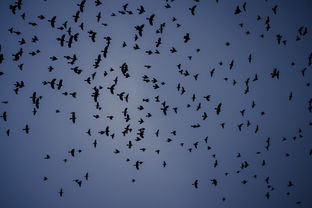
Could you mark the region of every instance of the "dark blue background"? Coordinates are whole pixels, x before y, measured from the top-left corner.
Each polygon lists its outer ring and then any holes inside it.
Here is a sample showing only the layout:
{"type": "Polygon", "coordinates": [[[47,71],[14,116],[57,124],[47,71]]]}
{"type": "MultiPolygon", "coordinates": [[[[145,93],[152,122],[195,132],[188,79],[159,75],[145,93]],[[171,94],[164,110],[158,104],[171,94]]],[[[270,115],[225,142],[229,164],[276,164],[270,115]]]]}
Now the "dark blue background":
{"type": "Polygon", "coordinates": [[[312,157],[308,154],[312,146],[311,114],[308,109],[312,93],[310,84],[312,75],[308,60],[311,50],[311,1],[247,1],[247,11],[234,16],[237,4],[242,9],[243,1],[205,1],[177,0],[169,3],[172,8],[165,9],[166,2],[147,0],[129,1],[128,10],[134,11],[132,15],[118,13],[126,1],[106,0],[97,8],[93,1],[88,0],[77,24],[72,17],[78,10],[78,1],[24,0],[21,11],[17,10],[14,16],[8,7],[15,1],[2,1],[0,8],[0,22],[1,52],[5,57],[0,69],[5,74],[0,77],[0,99],[10,103],[0,105],[1,113],[7,111],[8,122],[0,121],[0,207],[210,207],[311,207],[312,157]],[[57,15],[56,27],[61,26],[66,20],[74,33],[81,33],[71,49],[60,46],[56,39],[66,32],[51,27],[48,20],[57,15]],[[119,80],[115,92],[125,91],[130,94],[128,103],[120,101],[116,95],[112,96],[106,88],[111,86],[116,75],[119,80]],[[105,46],[107,35],[112,38],[107,58],[102,61],[98,69],[93,69],[94,60],[105,46]],[[127,124],[121,112],[128,106],[133,131],[125,137],[120,133],[127,124]],[[92,88],[99,85],[103,86],[99,100],[103,110],[98,111],[91,96],[92,88]],[[64,85],[61,90],[54,90],[41,82],[54,78],[63,79],[64,85]],[[43,97],[36,116],[32,115],[33,104],[30,97],[34,91],[43,97]],[[160,111],[161,104],[153,101],[157,95],[170,106],[167,117],[160,111]],[[158,80],[160,88],[154,91],[151,83],[142,82],[143,74],[158,80]],[[134,42],[135,26],[145,24],[142,38],[134,42]],[[155,51],[155,42],[159,37],[163,38],[159,49],[160,54],[146,55],[145,50],[155,51]],[[115,139],[97,134],[107,126],[115,135],[115,139]],[[16,95],[13,90],[15,81],[24,81],[25,87],[16,95]],[[119,67],[126,62],[129,68],[130,78],[124,78],[119,67]],[[146,128],[143,141],[135,142],[137,130],[142,127],[146,128]],[[300,26],[308,27],[308,34],[296,42],[300,26]],[[76,53],[78,60],[72,67],[64,57],[76,53]],[[25,52],[18,62],[13,61],[13,56],[22,47],[25,52]],[[270,78],[274,67],[280,70],[280,80],[270,78]],[[277,45],[276,34],[281,34],[288,44],[277,45]],[[98,32],[94,44],[88,36],[89,29],[98,32]],[[187,78],[179,74],[178,64],[191,74],[187,78]],[[83,81],[95,71],[97,75],[90,85],[83,81]],[[250,92],[244,95],[245,81],[250,77],[250,92]],[[163,34],[154,33],[162,22],[166,23],[163,34]],[[70,112],[76,112],[78,121],[74,125],[70,120],[70,112]],[[83,150],[73,158],[68,152],[72,148],[83,150]],[[80,76],[69,69],[78,65],[83,71],[80,76]],[[271,31],[265,31],[265,18],[270,17],[271,31]],[[179,82],[187,92],[182,96],[176,89],[179,82]],[[222,111],[218,116],[213,109],[222,101],[222,111]],[[66,92],[77,92],[77,99],[62,95],[66,92]],[[136,160],[144,161],[139,171],[133,166],[136,160]],[[143,4],[146,12],[138,16],[136,9],[143,4]],[[145,19],[155,13],[154,27],[145,19]],[[183,35],[190,33],[191,41],[183,44],[183,35]],[[10,27],[23,33],[18,36],[7,31],[10,27]],[[249,162],[249,167],[237,173],[244,161],[249,162]],[[188,9],[197,4],[196,15],[192,15],[188,9]],[[38,49],[42,52],[33,57],[27,53],[38,49]],[[268,152],[265,148],[268,136],[272,141],[268,152]],[[78,178],[83,180],[81,189],[73,180],[78,178]],[[130,139],[134,142],[133,148],[129,150],[126,145],[130,139]],[[192,185],[195,179],[199,179],[199,188],[195,189],[192,185]],[[30,132],[27,136],[22,129],[29,124],[30,132]],[[201,127],[195,130],[189,126],[200,122],[201,127]],[[96,22],[96,15],[100,11],[102,15],[100,23],[96,22]],[[275,191],[270,191],[265,181],[266,177],[275,191]],[[40,39],[37,43],[30,42],[34,34],[40,39]],[[208,113],[208,120],[202,121],[203,111],[208,113]],[[219,181],[217,186],[210,184],[213,177],[219,181]],[[61,187],[65,191],[62,198],[57,194],[61,187]],[[19,46],[18,41],[25,38],[26,45],[19,46]],[[85,133],[89,128],[93,129],[91,138],[85,133]],[[87,171],[90,177],[87,182],[82,178],[87,171]],[[277,15],[273,14],[272,8],[278,4],[277,15]],[[234,68],[229,70],[230,60],[234,60],[234,68]],[[205,95],[212,95],[209,103],[204,99],[205,95]],[[268,191],[272,195],[268,201],[264,196],[268,191]],[[85,26],[84,32],[78,27],[82,21],[85,26]],[[199,141],[198,150],[194,149],[193,143],[199,141]],[[95,138],[98,142],[97,149],[92,146],[95,138]],[[172,47],[177,48],[177,53],[169,53],[172,47]],[[132,50],[136,42],[141,50],[132,50]],[[293,92],[293,100],[288,100],[289,92],[293,92]],[[24,64],[22,72],[17,68],[20,63],[24,64]],[[139,105],[145,106],[143,111],[136,110],[139,105]],[[178,115],[173,112],[172,107],[178,107],[178,115]],[[160,128],[160,134],[158,138],[153,134],[160,128]],[[107,115],[115,115],[113,120],[106,119],[107,115]],[[236,126],[244,122],[241,132],[236,126]],[[251,82],[256,73],[259,81],[251,82]],[[150,103],[143,102],[142,98],[150,98],[150,103]],[[49,59],[53,56],[59,57],[56,62],[49,59]],[[165,168],[161,167],[164,160],[169,165],[165,168]],[[35,28],[27,23],[34,22],[38,24],[35,28]],[[307,67],[304,78],[300,71],[307,67]],[[214,76],[210,78],[210,71],[215,68],[214,76]],[[51,156],[50,160],[43,159],[47,153],[51,156]],[[149,112],[153,115],[150,119],[144,116],[149,112]],[[121,150],[120,154],[113,154],[114,149],[121,150]],[[41,14],[45,16],[44,21],[37,18],[41,14]],[[49,65],[54,67],[53,72],[48,72],[49,65]],[[244,118],[239,112],[246,108],[244,118]],[[249,53],[254,59],[248,64],[249,53]],[[9,138],[5,133],[8,128],[11,132],[9,138]],[[127,42],[127,47],[121,48],[123,41],[127,42]],[[176,136],[169,133],[174,130],[178,131],[176,136]],[[293,183],[293,187],[287,187],[289,180],[293,183]],[[193,92],[198,99],[192,102],[193,92]],[[256,104],[255,108],[250,108],[253,100],[256,104]],[[199,73],[197,82],[192,77],[199,73]],[[25,12],[25,21],[19,16],[25,12]],[[144,120],[144,124],[137,123],[140,118],[144,120]],[[248,119],[251,123],[250,127],[245,126],[248,119]],[[259,124],[259,133],[253,133],[259,124]],[[173,139],[171,143],[166,142],[167,137],[173,139]],[[144,147],[148,149],[144,153],[139,149],[144,147]],[[161,150],[159,156],[155,152],[156,148],[161,150]],[[213,168],[216,158],[219,166],[213,168]],[[99,119],[93,118],[95,114],[101,115],[99,119]],[[196,111],[199,101],[202,108],[196,111]],[[208,135],[208,145],[203,141],[208,135]],[[262,16],[261,20],[257,22],[257,15],[262,16]],[[225,129],[219,126],[225,121],[225,129]],[[172,23],[172,17],[176,17],[177,21],[172,23]],[[143,65],[152,65],[149,70],[143,65]],[[43,181],[44,176],[48,176],[48,181],[43,181]],[[232,86],[233,78],[238,82],[232,86]],[[103,76],[104,71],[108,72],[107,77],[103,76]],[[267,165],[261,165],[264,159],[267,165]],[[241,158],[235,157],[240,152],[241,158]],[[182,24],[178,29],[176,23],[182,24]],[[61,113],[55,114],[57,108],[61,113]],[[100,24],[107,23],[106,27],[100,24]]]}

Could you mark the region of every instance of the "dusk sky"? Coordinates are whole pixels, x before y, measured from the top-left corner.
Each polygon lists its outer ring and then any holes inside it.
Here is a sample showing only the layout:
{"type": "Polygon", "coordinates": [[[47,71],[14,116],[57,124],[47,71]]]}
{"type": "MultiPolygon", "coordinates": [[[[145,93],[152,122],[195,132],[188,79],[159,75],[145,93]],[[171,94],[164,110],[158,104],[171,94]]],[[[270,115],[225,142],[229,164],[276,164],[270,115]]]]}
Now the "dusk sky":
{"type": "Polygon", "coordinates": [[[38,207],[51,208],[75,207],[144,208],[149,207],[204,208],[208,207],[241,208],[312,207],[311,191],[312,183],[312,36],[312,2],[308,0],[293,1],[289,0],[234,1],[216,0],[139,0],[131,1],[109,0],[74,0],[70,1],[52,0],[7,0],[0,3],[0,182],[0,208],[38,207]]]}

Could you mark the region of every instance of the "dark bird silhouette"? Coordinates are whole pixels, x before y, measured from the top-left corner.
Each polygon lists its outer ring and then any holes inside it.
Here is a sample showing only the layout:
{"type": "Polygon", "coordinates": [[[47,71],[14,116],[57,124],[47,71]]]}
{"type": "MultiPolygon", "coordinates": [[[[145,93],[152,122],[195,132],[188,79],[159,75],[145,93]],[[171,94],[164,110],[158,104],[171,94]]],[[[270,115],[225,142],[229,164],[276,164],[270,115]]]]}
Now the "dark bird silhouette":
{"type": "Polygon", "coordinates": [[[47,21],[50,22],[51,27],[54,28],[55,28],[56,16],[54,16],[49,20],[47,21]]]}
{"type": "Polygon", "coordinates": [[[167,114],[167,110],[168,112],[169,105],[166,105],[166,102],[163,102],[162,104],[162,108],[161,109],[164,115],[166,116],[167,114]]]}
{"type": "Polygon", "coordinates": [[[271,72],[271,77],[273,78],[277,77],[275,78],[279,79],[279,70],[277,68],[273,68],[275,69],[271,72]]]}
{"type": "Polygon", "coordinates": [[[197,7],[197,5],[195,5],[190,8],[188,9],[190,10],[192,15],[195,15],[195,11],[197,7]]]}
{"type": "Polygon", "coordinates": [[[215,179],[212,179],[210,180],[213,185],[216,186],[218,183],[219,182],[215,179]]]}
{"type": "Polygon", "coordinates": [[[59,192],[58,192],[61,198],[63,195],[63,189],[61,188],[59,192]]]}
{"type": "Polygon", "coordinates": [[[87,181],[89,178],[89,174],[90,173],[86,172],[85,176],[84,176],[87,181]]]}
{"type": "Polygon", "coordinates": [[[236,15],[241,13],[241,8],[240,10],[239,6],[237,6],[234,12],[235,16],[236,15]]]}
{"type": "Polygon", "coordinates": [[[222,103],[219,103],[215,109],[217,115],[219,115],[221,111],[221,109],[222,103]]]}
{"type": "Polygon", "coordinates": [[[144,24],[136,26],[135,27],[135,28],[137,31],[140,37],[142,37],[143,33],[144,24]]]}
{"type": "Polygon", "coordinates": [[[145,11],[144,7],[141,5],[140,6],[137,10],[139,15],[143,14],[145,11]]]}
{"type": "Polygon", "coordinates": [[[95,139],[93,143],[94,148],[98,147],[97,146],[97,140],[95,139]]]}
{"type": "Polygon", "coordinates": [[[153,14],[145,19],[148,20],[149,24],[152,26],[153,26],[154,18],[155,18],[155,14],[153,14]]]}
{"type": "Polygon", "coordinates": [[[3,112],[1,116],[0,117],[2,117],[4,121],[7,121],[7,112],[3,112]]]}
{"type": "Polygon", "coordinates": [[[275,5],[272,9],[273,12],[276,16],[277,12],[278,5],[275,5]]]}
{"type": "Polygon", "coordinates": [[[143,162],[141,161],[136,161],[135,165],[134,165],[137,170],[139,170],[141,164],[142,166],[143,162]]]}
{"type": "Polygon", "coordinates": [[[71,112],[71,114],[70,121],[71,119],[73,123],[75,123],[77,118],[76,117],[76,113],[75,112],[71,112]]]}
{"type": "Polygon", "coordinates": [[[198,185],[199,185],[198,179],[196,179],[193,183],[192,185],[197,189],[198,189],[198,185]]]}
{"type": "Polygon", "coordinates": [[[24,130],[26,134],[29,134],[30,129],[28,125],[26,124],[24,129],[23,127],[23,132],[24,130]]]}
{"type": "Polygon", "coordinates": [[[80,12],[84,12],[84,8],[85,6],[86,0],[82,0],[79,4],[76,5],[79,7],[80,12]]]}
{"type": "Polygon", "coordinates": [[[184,38],[184,43],[187,43],[190,39],[190,34],[188,33],[187,32],[183,38],[184,38]]]}

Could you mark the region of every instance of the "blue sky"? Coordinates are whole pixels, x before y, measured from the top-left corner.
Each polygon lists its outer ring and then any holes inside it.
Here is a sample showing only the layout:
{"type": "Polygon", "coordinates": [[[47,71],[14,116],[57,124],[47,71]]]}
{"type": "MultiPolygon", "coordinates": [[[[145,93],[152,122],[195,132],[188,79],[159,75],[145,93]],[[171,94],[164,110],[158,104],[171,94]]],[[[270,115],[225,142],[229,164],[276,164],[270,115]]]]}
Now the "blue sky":
{"type": "Polygon", "coordinates": [[[311,37],[310,32],[312,3],[308,1],[245,1],[226,2],[182,0],[165,1],[140,0],[136,1],[102,0],[102,5],[96,6],[94,1],[87,0],[82,12],[79,8],[80,1],[23,1],[20,10],[15,1],[3,2],[0,6],[0,22],[1,52],[4,59],[0,65],[0,114],[7,113],[7,119],[0,118],[0,207],[208,207],[311,207],[310,188],[312,184],[311,153],[311,95],[311,37]],[[49,83],[54,79],[57,84],[61,79],[64,85],[58,90],[49,83]],[[129,78],[123,75],[121,67],[125,62],[128,67],[129,78]],[[69,49],[67,41],[78,32],[77,39],[69,49]],[[77,60],[72,64],[64,57],[76,54],[77,60]],[[95,88],[100,90],[97,104],[92,96],[95,88]],[[129,96],[128,102],[117,97],[121,92],[129,96]],[[142,38],[134,27],[144,25],[142,38]],[[40,104],[36,107],[31,98],[34,92],[40,104]],[[16,62],[13,55],[19,52],[22,47],[23,53],[16,62]],[[127,125],[133,130],[124,136],[122,132],[127,125]],[[93,66],[99,54],[102,60],[97,68],[93,66]],[[279,71],[279,78],[270,76],[275,68],[279,71]],[[96,32],[94,43],[89,36],[89,31],[96,32]],[[123,111],[127,108],[130,120],[126,121],[123,111]],[[108,136],[100,134],[108,126],[110,131],[108,136]],[[65,39],[63,48],[58,40],[63,34],[65,39]],[[162,110],[163,104],[169,106],[166,116],[162,110]],[[77,118],[74,124],[70,119],[73,111],[77,118]],[[183,38],[188,32],[191,39],[185,43],[183,38]],[[138,171],[135,166],[136,161],[143,161],[138,171]],[[136,134],[144,127],[144,138],[136,134]],[[82,70],[79,75],[73,71],[74,66],[82,70]],[[80,18],[75,22],[73,16],[79,11],[80,18]],[[141,4],[146,12],[137,14],[141,4]],[[218,115],[215,108],[221,103],[221,111],[218,115]],[[115,91],[112,95],[109,89],[115,83],[115,91]],[[152,26],[147,19],[155,15],[152,26]],[[237,7],[242,11],[238,15],[233,14],[237,7]],[[211,182],[214,178],[219,182],[215,187],[211,182]],[[55,27],[48,21],[55,17],[55,27]],[[30,130],[28,134],[23,130],[27,124],[30,130]],[[199,185],[197,189],[192,185],[196,179],[199,185]],[[106,58],[101,51],[108,47],[106,58]],[[196,5],[194,16],[189,10],[196,5]],[[73,148],[76,152],[74,157],[69,153],[73,148]],[[162,42],[157,48],[156,43],[160,37],[162,42]],[[127,145],[130,140],[133,145],[130,150],[127,145]],[[17,10],[14,15],[9,5],[17,10]],[[35,35],[40,40],[31,42],[35,35]],[[163,33],[157,32],[163,24],[163,33]],[[107,36],[111,38],[110,45],[106,40],[107,36]],[[102,18],[97,22],[99,11],[102,18]],[[177,49],[175,53],[169,52],[173,48],[177,49]],[[27,43],[20,45],[22,38],[27,43]],[[87,172],[89,176],[87,181],[84,176],[87,172]],[[76,179],[81,182],[81,187],[76,183],[76,179]],[[69,93],[77,93],[75,98],[69,93]],[[85,29],[79,28],[82,22],[85,29]],[[58,195],[62,188],[63,196],[58,195]],[[86,133],[90,128],[91,136],[86,133]],[[199,128],[190,127],[199,124],[199,128]],[[281,43],[276,39],[281,36],[281,43]],[[25,87],[20,87],[22,80],[25,87]],[[159,129],[159,136],[154,135],[159,129]],[[44,159],[48,154],[51,159],[44,159]],[[163,167],[164,160],[168,166],[163,167]],[[139,49],[134,50],[136,43],[139,49]],[[121,153],[115,154],[116,149],[121,153]]]}

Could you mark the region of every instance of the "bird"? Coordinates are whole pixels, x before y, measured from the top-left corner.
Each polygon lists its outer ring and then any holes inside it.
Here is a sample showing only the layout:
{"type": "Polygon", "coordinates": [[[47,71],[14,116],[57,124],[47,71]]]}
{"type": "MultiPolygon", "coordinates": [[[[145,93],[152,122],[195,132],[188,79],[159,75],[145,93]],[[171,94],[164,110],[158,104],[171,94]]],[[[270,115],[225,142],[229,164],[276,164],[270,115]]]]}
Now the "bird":
{"type": "Polygon", "coordinates": [[[210,180],[213,185],[216,186],[217,186],[218,183],[216,179],[212,179],[210,180]]]}
{"type": "Polygon", "coordinates": [[[26,124],[24,129],[23,127],[23,132],[24,130],[26,134],[29,134],[30,129],[28,125],[26,124]]]}
{"type": "Polygon", "coordinates": [[[193,183],[192,185],[196,188],[194,189],[198,189],[199,182],[197,178],[193,183]]]}
{"type": "Polygon", "coordinates": [[[219,103],[215,109],[217,115],[219,115],[221,111],[222,103],[219,103]]]}
{"type": "Polygon", "coordinates": [[[60,197],[64,196],[63,195],[63,189],[61,188],[59,192],[58,192],[60,197]]]}
{"type": "Polygon", "coordinates": [[[0,117],[2,117],[4,121],[7,121],[7,112],[5,110],[0,117]]]}
{"type": "Polygon", "coordinates": [[[195,5],[189,8],[189,10],[190,10],[192,15],[195,15],[195,11],[197,7],[197,5],[195,5]]]}
{"type": "Polygon", "coordinates": [[[74,123],[75,125],[76,121],[77,117],[76,119],[76,113],[75,112],[71,112],[71,114],[70,121],[71,119],[73,124],[74,123]]]}

